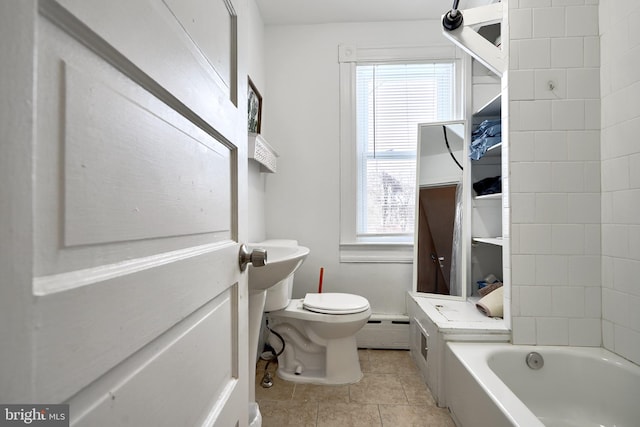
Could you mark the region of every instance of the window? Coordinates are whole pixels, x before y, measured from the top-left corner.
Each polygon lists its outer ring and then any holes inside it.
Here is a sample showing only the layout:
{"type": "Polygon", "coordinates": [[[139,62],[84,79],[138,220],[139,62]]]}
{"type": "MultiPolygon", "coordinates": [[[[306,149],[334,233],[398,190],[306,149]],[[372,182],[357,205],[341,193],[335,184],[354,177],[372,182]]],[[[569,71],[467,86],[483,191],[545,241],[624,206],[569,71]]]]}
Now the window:
{"type": "MultiPolygon", "coordinates": [[[[459,113],[456,98],[457,67],[454,60],[429,57],[422,52],[422,58],[401,57],[403,51],[387,50],[390,57],[380,60],[379,50],[375,51],[378,60],[366,59],[368,50],[349,48],[353,54],[346,61],[341,53],[341,119],[342,179],[341,260],[346,261],[366,261],[411,262],[415,213],[417,128],[419,123],[455,119],[459,113]]],[[[448,59],[453,56],[449,50],[448,59]]]]}

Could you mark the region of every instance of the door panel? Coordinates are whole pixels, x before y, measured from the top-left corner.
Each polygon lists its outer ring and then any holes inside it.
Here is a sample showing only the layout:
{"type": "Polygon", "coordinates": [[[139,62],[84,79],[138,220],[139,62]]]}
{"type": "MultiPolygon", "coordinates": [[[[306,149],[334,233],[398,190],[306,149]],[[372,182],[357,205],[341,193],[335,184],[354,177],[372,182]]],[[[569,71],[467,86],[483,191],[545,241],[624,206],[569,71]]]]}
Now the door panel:
{"type": "MultiPolygon", "coordinates": [[[[247,303],[246,276],[238,271],[238,237],[244,234],[242,194],[246,194],[246,166],[246,103],[233,99],[239,82],[236,58],[236,38],[234,33],[216,42],[226,45],[225,49],[203,49],[196,39],[207,35],[188,31],[162,0],[99,2],[63,0],[39,2],[36,45],[37,73],[33,118],[35,130],[32,196],[35,208],[24,215],[33,215],[33,259],[31,296],[24,319],[30,335],[31,353],[24,363],[28,365],[31,402],[68,402],[71,406],[71,425],[220,425],[246,425],[248,396],[247,303]],[[220,71],[232,76],[223,83],[220,71]]],[[[187,12],[214,26],[220,18],[235,32],[235,9],[225,0],[226,17],[212,17],[194,1],[187,12]]]]}
{"type": "Polygon", "coordinates": [[[39,277],[98,266],[236,238],[232,215],[236,215],[235,175],[238,148],[229,141],[212,136],[162,100],[156,97],[133,76],[132,66],[117,68],[44,18],[38,25],[38,108],[36,156],[36,241],[37,245],[35,275],[39,277]]]}
{"type": "Polygon", "coordinates": [[[236,363],[237,337],[218,326],[237,322],[235,309],[236,288],[231,288],[195,312],[189,317],[115,368],[113,372],[97,381],[70,402],[76,414],[76,425],[89,427],[122,425],[143,426],[190,426],[201,425],[210,414],[219,419],[221,425],[234,425],[224,411],[225,395],[231,394],[238,385],[238,367],[236,363]],[[210,339],[211,331],[220,330],[215,340],[210,339]]]}
{"type": "Polygon", "coordinates": [[[93,244],[224,231],[231,230],[230,181],[230,150],[202,131],[186,124],[180,116],[166,120],[154,111],[143,107],[90,75],[65,64],[64,152],[65,156],[64,175],[64,240],[65,246],[93,244]]]}
{"type": "Polygon", "coordinates": [[[241,80],[237,78],[238,72],[237,54],[238,38],[236,21],[238,16],[230,1],[215,0],[228,5],[228,12],[221,16],[208,13],[205,9],[208,2],[193,3],[192,8],[183,16],[176,16],[164,0],[112,0],[107,2],[79,0],[40,1],[41,13],[95,47],[102,49],[117,64],[124,58],[136,67],[142,79],[148,78],[150,83],[157,83],[159,92],[167,91],[178,102],[183,104],[224,137],[234,142],[238,128],[235,107],[238,102],[236,89],[241,80]],[[225,50],[229,52],[229,57],[215,50],[202,51],[199,46],[206,45],[205,37],[216,37],[215,28],[221,26],[229,27],[232,33],[228,39],[229,46],[225,50]],[[183,22],[189,18],[203,21],[202,26],[210,28],[208,33],[188,33],[183,22]],[[212,65],[221,61],[225,63],[232,77],[231,87],[227,87],[218,76],[225,71],[217,71],[212,65]],[[208,60],[207,55],[219,55],[208,60]]]}
{"type": "MultiPolygon", "coordinates": [[[[199,248],[205,253],[198,255],[195,250],[172,254],[176,257],[151,258],[131,269],[114,265],[101,268],[110,278],[103,281],[94,269],[38,279],[56,281],[46,289],[51,291],[37,298],[37,322],[41,325],[36,334],[36,381],[39,398],[43,401],[63,401],[97,378],[207,302],[224,293],[236,276],[226,265],[225,258],[236,259],[238,250],[233,243],[221,244],[199,248]]],[[[223,331],[223,327],[212,332],[212,337],[223,331]]]]}

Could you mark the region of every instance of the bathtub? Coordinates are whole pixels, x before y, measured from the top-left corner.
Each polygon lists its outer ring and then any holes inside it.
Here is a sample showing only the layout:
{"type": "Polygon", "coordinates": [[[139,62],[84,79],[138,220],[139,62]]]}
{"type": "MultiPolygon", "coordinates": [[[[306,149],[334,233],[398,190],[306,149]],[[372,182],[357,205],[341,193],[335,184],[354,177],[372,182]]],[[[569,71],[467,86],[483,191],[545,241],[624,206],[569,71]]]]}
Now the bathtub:
{"type": "Polygon", "coordinates": [[[446,405],[450,408],[452,416],[459,427],[492,427],[509,426],[532,427],[640,427],[640,367],[602,348],[574,347],[528,346],[505,344],[448,342],[446,353],[446,405]],[[526,362],[527,354],[537,352],[543,357],[544,365],[536,370],[529,368],[526,362]]]}

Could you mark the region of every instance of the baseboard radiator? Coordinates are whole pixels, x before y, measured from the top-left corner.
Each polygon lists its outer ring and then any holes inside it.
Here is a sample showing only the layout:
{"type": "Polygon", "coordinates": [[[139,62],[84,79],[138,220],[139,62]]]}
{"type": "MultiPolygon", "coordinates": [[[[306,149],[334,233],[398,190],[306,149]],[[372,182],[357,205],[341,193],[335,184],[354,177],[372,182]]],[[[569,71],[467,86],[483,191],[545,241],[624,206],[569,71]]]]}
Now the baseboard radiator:
{"type": "Polygon", "coordinates": [[[368,322],[356,335],[357,344],[359,348],[384,349],[409,349],[409,317],[406,315],[373,314],[368,322]]]}

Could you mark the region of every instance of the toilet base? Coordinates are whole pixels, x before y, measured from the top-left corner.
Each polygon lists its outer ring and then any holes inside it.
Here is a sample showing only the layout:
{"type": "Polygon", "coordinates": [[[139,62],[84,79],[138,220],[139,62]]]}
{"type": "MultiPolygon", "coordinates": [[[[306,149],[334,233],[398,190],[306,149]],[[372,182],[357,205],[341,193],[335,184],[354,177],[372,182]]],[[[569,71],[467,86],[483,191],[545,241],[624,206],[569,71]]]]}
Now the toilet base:
{"type": "Polygon", "coordinates": [[[338,339],[330,340],[320,354],[316,353],[313,358],[299,349],[294,353],[293,349],[288,348],[279,364],[277,374],[281,378],[291,382],[331,385],[337,385],[352,384],[358,382],[363,376],[360,366],[355,337],[351,336],[338,339]]]}
{"type": "Polygon", "coordinates": [[[278,377],[287,381],[306,384],[329,385],[340,385],[353,384],[358,382],[362,379],[363,375],[361,371],[353,372],[350,378],[345,377],[338,381],[327,378],[324,370],[320,369],[310,369],[306,370],[301,374],[297,374],[285,370],[281,368],[278,368],[277,373],[278,377]]]}

